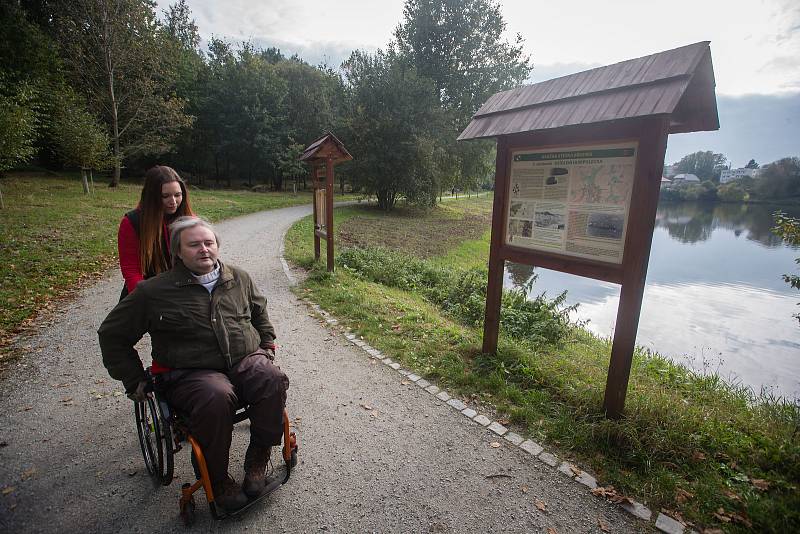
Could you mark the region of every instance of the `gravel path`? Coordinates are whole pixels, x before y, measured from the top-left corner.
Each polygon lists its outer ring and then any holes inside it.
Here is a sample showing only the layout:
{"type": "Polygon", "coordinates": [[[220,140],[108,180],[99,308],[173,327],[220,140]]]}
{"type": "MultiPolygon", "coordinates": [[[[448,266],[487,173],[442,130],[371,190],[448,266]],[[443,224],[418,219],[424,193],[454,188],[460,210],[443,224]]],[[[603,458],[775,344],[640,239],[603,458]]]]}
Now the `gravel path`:
{"type": "MultiPolygon", "coordinates": [[[[548,532],[601,532],[599,518],[614,532],[640,531],[648,527],[616,507],[590,495],[587,489],[463,416],[414,384],[402,384],[400,374],[372,359],[310,313],[309,307],[292,294],[279,255],[282,236],[291,223],[310,212],[310,207],[296,207],[245,216],[219,224],[222,258],[245,268],[268,297],[271,318],[279,337],[278,362],[291,379],[287,409],[297,424],[301,460],[289,483],[240,519],[214,523],[199,492],[196,530],[295,532],[548,532]],[[537,499],[547,505],[544,512],[536,508],[537,499]]],[[[118,298],[122,278],[115,270],[59,310],[56,321],[21,341],[19,349],[27,353],[0,386],[0,532],[184,532],[177,507],[180,483],[193,478],[186,449],[176,456],[176,479],[169,487],[153,487],[144,469],[135,433],[131,402],[121,395],[121,385],[108,377],[100,361],[96,329],[118,298]]],[[[247,424],[235,428],[230,471],[240,481],[242,456],[247,442],[247,424]]]]}

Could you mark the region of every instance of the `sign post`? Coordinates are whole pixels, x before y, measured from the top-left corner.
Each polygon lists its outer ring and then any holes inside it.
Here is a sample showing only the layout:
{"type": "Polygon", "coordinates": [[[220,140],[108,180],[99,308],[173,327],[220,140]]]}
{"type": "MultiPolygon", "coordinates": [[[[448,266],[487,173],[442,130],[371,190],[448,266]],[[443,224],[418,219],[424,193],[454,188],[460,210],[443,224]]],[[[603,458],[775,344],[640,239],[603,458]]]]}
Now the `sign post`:
{"type": "Polygon", "coordinates": [[[704,42],[497,94],[488,100],[458,139],[497,138],[496,174],[483,345],[483,353],[497,352],[504,262],[511,261],[620,284],[621,291],[603,406],[607,417],[618,418],[623,412],[642,301],[668,133],[719,129],[714,91],[713,71],[708,43],[704,42]]]}
{"type": "Polygon", "coordinates": [[[298,159],[310,162],[313,192],[314,250],[316,260],[320,259],[321,252],[320,239],[324,239],[326,243],[326,265],[329,272],[334,272],[333,190],[334,178],[334,164],[344,161],[352,160],[352,157],[341,142],[332,133],[328,132],[310,144],[298,159]]]}

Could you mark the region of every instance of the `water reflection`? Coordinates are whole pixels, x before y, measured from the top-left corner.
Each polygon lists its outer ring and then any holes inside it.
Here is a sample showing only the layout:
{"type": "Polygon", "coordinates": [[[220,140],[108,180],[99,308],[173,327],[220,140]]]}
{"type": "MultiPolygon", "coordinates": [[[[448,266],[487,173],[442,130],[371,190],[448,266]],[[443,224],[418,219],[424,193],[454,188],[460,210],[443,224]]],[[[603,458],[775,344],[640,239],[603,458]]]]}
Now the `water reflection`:
{"type": "Polygon", "coordinates": [[[744,234],[746,239],[754,241],[768,247],[780,247],[784,245],[780,238],[771,232],[774,222],[773,213],[779,209],[796,218],[800,213],[800,208],[793,206],[734,204],[668,203],[659,205],[656,220],[656,226],[666,229],[672,238],[682,243],[694,243],[708,240],[715,229],[726,229],[732,231],[737,237],[744,234]]]}
{"type": "MultiPolygon", "coordinates": [[[[777,206],[719,205],[685,204],[662,204],[658,210],[637,342],[701,371],[717,371],[724,377],[753,386],[774,385],[780,394],[800,397],[800,326],[791,314],[796,313],[800,294],[782,281],[781,274],[794,271],[798,249],[788,247],[770,231],[777,206]]],[[[538,278],[532,291],[554,296],[568,290],[567,304],[580,303],[574,319],[589,322],[588,327],[598,335],[612,335],[619,299],[619,286],[544,269],[535,269],[538,278]]],[[[506,286],[523,285],[534,271],[533,267],[507,264],[506,286]]],[[[800,207],[780,207],[788,215],[800,217],[800,207]]]]}

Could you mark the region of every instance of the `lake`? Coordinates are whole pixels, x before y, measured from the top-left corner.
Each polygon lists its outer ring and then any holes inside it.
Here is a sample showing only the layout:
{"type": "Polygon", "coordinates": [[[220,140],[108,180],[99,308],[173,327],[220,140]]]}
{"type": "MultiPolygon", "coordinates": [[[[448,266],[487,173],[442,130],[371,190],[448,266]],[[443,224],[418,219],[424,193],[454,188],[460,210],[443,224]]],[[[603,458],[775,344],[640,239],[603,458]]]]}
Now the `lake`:
{"type": "MultiPolygon", "coordinates": [[[[758,392],[764,385],[777,394],[800,399],[800,322],[792,315],[800,312],[800,292],[783,282],[782,275],[798,273],[794,259],[800,255],[798,248],[788,246],[770,231],[774,223],[772,214],[779,208],[774,205],[662,203],[658,209],[637,338],[637,344],[662,354],[699,372],[716,372],[727,381],[751,386],[758,392]]],[[[619,285],[523,265],[507,264],[504,282],[507,288],[527,282],[534,271],[538,276],[532,291],[537,295],[543,292],[552,297],[566,290],[568,304],[580,303],[572,320],[588,321],[586,328],[602,336],[612,336],[619,300],[619,285]]],[[[782,206],[782,211],[794,217],[800,217],[800,206],[782,206]]]]}

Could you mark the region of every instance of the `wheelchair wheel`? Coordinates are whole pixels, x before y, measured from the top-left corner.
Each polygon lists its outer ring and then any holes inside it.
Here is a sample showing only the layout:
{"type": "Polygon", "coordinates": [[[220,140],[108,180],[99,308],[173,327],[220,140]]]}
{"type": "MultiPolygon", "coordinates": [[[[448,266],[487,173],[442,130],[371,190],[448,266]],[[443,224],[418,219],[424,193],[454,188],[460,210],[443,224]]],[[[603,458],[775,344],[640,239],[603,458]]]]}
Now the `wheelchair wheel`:
{"type": "Polygon", "coordinates": [[[157,484],[166,485],[171,483],[173,477],[174,465],[171,427],[164,417],[159,404],[155,399],[148,397],[147,402],[135,402],[135,413],[138,436],[146,468],[157,484]]]}

